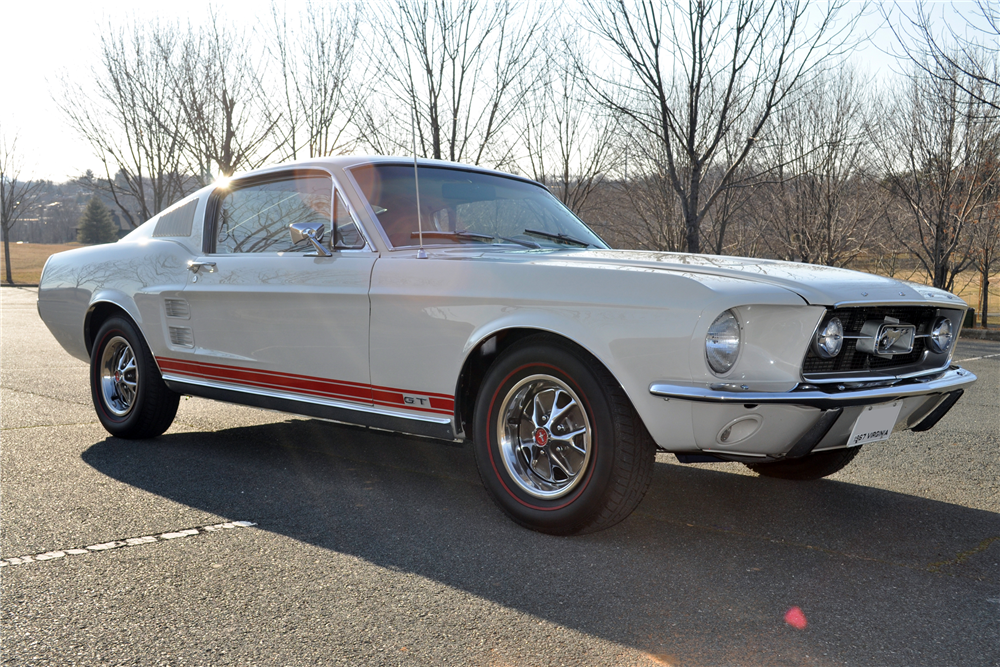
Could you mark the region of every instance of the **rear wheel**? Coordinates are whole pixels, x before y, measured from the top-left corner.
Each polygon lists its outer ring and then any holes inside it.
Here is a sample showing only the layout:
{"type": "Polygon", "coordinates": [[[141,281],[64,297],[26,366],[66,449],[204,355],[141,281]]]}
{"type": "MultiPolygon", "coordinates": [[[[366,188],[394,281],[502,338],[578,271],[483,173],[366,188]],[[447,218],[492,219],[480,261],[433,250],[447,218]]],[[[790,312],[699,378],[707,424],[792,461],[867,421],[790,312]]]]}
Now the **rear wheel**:
{"type": "Polygon", "coordinates": [[[477,462],[484,484],[497,505],[520,525],[544,532],[564,535],[596,531],[614,525],[628,516],[640,502],[650,483],[656,448],[623,390],[605,369],[559,340],[542,336],[526,340],[503,354],[491,368],[481,388],[474,414],[474,437],[477,462]]]}
{"type": "Polygon", "coordinates": [[[102,425],[113,435],[124,438],[137,439],[156,437],[164,432],[172,424],[181,396],[168,388],[163,381],[149,348],[133,323],[122,317],[112,317],[104,323],[97,334],[91,356],[91,385],[93,402],[102,425]]]}
{"type": "Polygon", "coordinates": [[[848,465],[860,451],[861,447],[847,448],[815,453],[801,458],[784,461],[761,463],[745,463],[746,466],[761,476],[792,480],[816,480],[834,474],[848,465]]]}

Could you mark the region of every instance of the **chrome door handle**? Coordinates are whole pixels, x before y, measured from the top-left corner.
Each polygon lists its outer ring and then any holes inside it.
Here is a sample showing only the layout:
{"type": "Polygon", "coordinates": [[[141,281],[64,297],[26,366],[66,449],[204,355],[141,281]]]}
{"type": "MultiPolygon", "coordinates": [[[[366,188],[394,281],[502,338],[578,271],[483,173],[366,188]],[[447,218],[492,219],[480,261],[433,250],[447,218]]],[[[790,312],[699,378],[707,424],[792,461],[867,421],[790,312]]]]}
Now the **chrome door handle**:
{"type": "Polygon", "coordinates": [[[209,273],[216,272],[216,262],[200,262],[191,261],[187,262],[189,270],[196,274],[203,268],[209,273]]]}

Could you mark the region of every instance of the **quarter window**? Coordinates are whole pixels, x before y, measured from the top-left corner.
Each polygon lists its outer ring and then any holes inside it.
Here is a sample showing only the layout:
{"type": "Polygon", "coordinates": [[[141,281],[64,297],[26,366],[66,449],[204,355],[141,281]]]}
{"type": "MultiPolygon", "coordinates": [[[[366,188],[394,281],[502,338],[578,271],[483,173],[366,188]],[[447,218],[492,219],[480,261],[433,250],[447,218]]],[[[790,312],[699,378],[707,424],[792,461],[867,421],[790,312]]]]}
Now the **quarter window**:
{"type": "Polygon", "coordinates": [[[295,223],[324,223],[324,245],[331,245],[331,217],[333,186],[332,178],[324,172],[296,172],[269,178],[265,181],[255,180],[245,184],[236,184],[219,199],[216,220],[216,253],[306,252],[312,248],[308,242],[292,244],[288,225],[295,223]]]}
{"type": "Polygon", "coordinates": [[[336,242],[338,248],[353,249],[365,248],[365,241],[359,230],[356,222],[350,214],[344,203],[342,194],[338,191],[335,196],[335,222],[337,234],[336,242]]]}

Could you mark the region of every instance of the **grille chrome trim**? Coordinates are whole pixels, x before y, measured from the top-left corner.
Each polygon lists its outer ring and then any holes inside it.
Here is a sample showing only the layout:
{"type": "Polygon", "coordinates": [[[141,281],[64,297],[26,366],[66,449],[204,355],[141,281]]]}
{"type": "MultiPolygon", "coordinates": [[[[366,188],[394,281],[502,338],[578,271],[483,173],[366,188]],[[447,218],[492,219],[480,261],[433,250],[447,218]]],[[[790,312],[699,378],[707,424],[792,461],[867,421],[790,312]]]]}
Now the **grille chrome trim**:
{"type": "Polygon", "coordinates": [[[904,373],[888,375],[874,375],[858,372],[854,375],[834,375],[830,374],[805,376],[804,382],[815,385],[841,383],[855,383],[862,382],[867,383],[893,381],[911,379],[938,374],[949,369],[951,365],[950,355],[948,361],[941,366],[904,373]]]}
{"type": "Polygon", "coordinates": [[[653,395],[665,398],[721,404],[777,404],[805,406],[821,409],[829,409],[854,405],[865,405],[903,398],[927,396],[951,392],[974,383],[978,379],[973,373],[958,367],[951,367],[944,372],[925,379],[912,379],[907,382],[889,386],[824,391],[806,386],[800,386],[790,391],[776,392],[745,392],[719,391],[705,385],[683,385],[655,382],[650,385],[649,392],[653,395]]]}
{"type": "Polygon", "coordinates": [[[954,326],[960,325],[963,309],[959,307],[948,309],[928,304],[903,303],[829,308],[817,324],[810,341],[815,339],[816,333],[834,316],[844,323],[843,350],[833,359],[822,359],[815,354],[810,344],[801,362],[801,378],[804,382],[822,384],[841,382],[860,382],[918,377],[947,369],[954,347],[942,353],[931,352],[927,344],[929,330],[936,318],[943,316],[951,320],[954,326]],[[875,322],[896,322],[901,325],[913,325],[911,352],[890,355],[874,354],[868,350],[874,342],[873,331],[863,330],[866,325],[875,322]]]}

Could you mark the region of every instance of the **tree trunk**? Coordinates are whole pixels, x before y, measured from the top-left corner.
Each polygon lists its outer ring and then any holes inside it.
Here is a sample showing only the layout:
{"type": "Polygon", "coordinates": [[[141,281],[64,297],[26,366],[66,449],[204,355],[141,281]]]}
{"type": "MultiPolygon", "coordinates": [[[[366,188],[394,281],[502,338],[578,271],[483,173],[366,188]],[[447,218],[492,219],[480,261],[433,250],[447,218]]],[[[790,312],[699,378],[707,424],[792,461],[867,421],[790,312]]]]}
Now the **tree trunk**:
{"type": "Polygon", "coordinates": [[[6,226],[2,226],[2,240],[4,248],[4,254],[6,274],[6,280],[8,284],[13,285],[9,247],[9,231],[6,226]]]}
{"type": "Polygon", "coordinates": [[[701,216],[699,216],[700,196],[702,173],[701,165],[695,164],[692,168],[690,178],[690,190],[688,196],[688,205],[685,211],[687,253],[700,253],[700,238],[701,216]]]}
{"type": "Polygon", "coordinates": [[[981,283],[981,322],[984,329],[988,327],[989,285],[989,273],[990,263],[984,261],[982,268],[981,283]]]}

